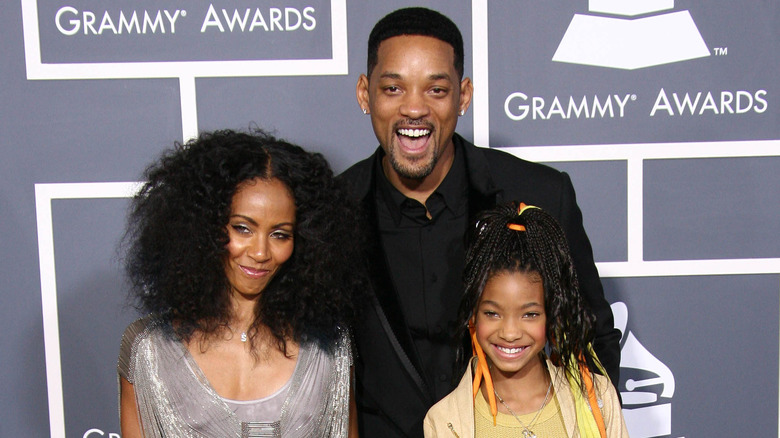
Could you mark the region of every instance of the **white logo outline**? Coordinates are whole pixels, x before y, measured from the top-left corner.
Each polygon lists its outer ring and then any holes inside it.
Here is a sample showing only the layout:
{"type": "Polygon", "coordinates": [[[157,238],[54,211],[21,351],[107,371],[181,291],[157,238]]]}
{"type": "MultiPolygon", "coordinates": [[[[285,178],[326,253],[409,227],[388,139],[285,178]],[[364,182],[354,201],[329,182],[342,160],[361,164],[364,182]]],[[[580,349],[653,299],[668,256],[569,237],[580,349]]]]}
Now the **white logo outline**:
{"type": "MultiPolygon", "coordinates": [[[[688,10],[683,10],[636,18],[623,18],[610,16],[575,14],[551,60],[558,62],[631,70],[685,61],[710,56],[710,52],[688,10]]],[[[671,9],[674,5],[673,0],[634,0],[630,1],[606,0],[590,0],[589,11],[631,17],[642,14],[653,13],[671,9]]]]}
{"type": "Polygon", "coordinates": [[[630,436],[637,438],[647,438],[671,436],[672,408],[671,399],[675,391],[675,379],[671,370],[644,347],[632,332],[627,329],[628,321],[628,307],[624,302],[618,301],[611,305],[615,326],[621,333],[621,357],[620,366],[621,370],[635,369],[648,372],[656,376],[639,380],[627,378],[625,384],[625,391],[621,391],[623,407],[622,411],[630,436]],[[661,392],[654,391],[660,384],[661,392]]]}

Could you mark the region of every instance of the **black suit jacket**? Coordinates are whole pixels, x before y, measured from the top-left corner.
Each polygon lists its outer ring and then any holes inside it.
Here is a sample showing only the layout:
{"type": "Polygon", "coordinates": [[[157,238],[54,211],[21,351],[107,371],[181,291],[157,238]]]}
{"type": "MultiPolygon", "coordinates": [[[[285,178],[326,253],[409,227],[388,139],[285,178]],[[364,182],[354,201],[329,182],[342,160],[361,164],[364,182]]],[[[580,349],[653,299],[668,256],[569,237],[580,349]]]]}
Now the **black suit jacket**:
{"type": "MultiPolygon", "coordinates": [[[[370,234],[367,261],[373,290],[355,329],[356,349],[357,400],[361,435],[370,438],[395,437],[422,437],[422,421],[428,409],[436,402],[421,372],[421,368],[391,277],[377,228],[374,197],[376,180],[375,161],[381,159],[383,152],[380,147],[374,155],[352,166],[341,175],[362,205],[370,234]]],[[[574,188],[567,174],[543,165],[522,160],[501,151],[476,147],[455,133],[453,140],[457,149],[465,154],[469,191],[470,218],[480,211],[498,204],[513,201],[539,206],[558,220],[566,235],[577,271],[581,291],[597,318],[595,350],[614,383],[618,381],[620,351],[619,346],[620,332],[615,329],[609,303],[605,300],[599,276],[593,260],[592,249],[583,227],[581,213],[576,203],[574,188]]],[[[452,315],[453,322],[458,315],[452,315]]]]}

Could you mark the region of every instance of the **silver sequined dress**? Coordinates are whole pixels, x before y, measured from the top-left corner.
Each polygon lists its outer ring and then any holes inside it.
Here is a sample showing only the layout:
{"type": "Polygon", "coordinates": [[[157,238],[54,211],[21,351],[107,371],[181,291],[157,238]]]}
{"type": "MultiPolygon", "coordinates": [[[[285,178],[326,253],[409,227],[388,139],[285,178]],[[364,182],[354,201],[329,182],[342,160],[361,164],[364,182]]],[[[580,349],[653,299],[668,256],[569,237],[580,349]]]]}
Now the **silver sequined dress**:
{"type": "Polygon", "coordinates": [[[311,343],[304,343],[300,345],[297,365],[289,383],[289,390],[283,403],[278,421],[268,423],[242,422],[210,385],[187,349],[173,334],[170,326],[146,316],[127,327],[122,339],[118,363],[118,374],[133,384],[140,421],[146,437],[271,437],[298,438],[321,437],[347,437],[348,429],[350,375],[351,362],[349,337],[345,332],[331,353],[311,343]]]}

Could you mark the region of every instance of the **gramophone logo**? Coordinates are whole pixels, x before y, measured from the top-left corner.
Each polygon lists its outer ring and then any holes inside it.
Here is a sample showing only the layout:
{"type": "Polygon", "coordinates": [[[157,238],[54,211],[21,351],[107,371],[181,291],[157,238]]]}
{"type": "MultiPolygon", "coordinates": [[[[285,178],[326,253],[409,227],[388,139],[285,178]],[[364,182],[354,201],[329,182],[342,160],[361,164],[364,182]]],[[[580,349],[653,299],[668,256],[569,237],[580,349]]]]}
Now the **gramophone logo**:
{"type": "Polygon", "coordinates": [[[589,0],[589,11],[595,15],[575,14],[554,56],[553,61],[632,70],[652,66],[666,64],[709,56],[709,51],[688,11],[670,11],[674,6],[674,0],[589,0]]]}
{"type": "Polygon", "coordinates": [[[621,381],[626,383],[619,386],[623,403],[623,413],[629,433],[632,438],[646,438],[667,436],[671,435],[671,401],[675,388],[674,376],[669,368],[649,352],[637,339],[632,332],[627,330],[628,316],[627,306],[622,302],[617,302],[611,305],[616,328],[622,332],[621,345],[621,381]]]}

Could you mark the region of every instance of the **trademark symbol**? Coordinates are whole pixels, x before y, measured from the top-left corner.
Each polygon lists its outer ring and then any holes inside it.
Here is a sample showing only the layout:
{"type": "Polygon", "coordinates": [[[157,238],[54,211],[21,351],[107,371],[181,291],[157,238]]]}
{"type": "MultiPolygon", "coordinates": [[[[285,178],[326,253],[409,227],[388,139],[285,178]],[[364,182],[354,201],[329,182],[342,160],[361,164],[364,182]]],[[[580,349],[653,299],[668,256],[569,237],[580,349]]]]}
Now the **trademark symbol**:
{"type": "Polygon", "coordinates": [[[630,97],[630,98],[632,101],[636,101],[637,99],[637,98],[636,94],[632,94],[630,97]]]}
{"type": "Polygon", "coordinates": [[[187,15],[187,11],[185,10],[181,10],[181,15],[182,17],[186,17],[187,15]]]}
{"type": "Polygon", "coordinates": [[[715,46],[714,51],[715,56],[726,56],[728,53],[728,48],[726,47],[716,47],[715,46]]]}

